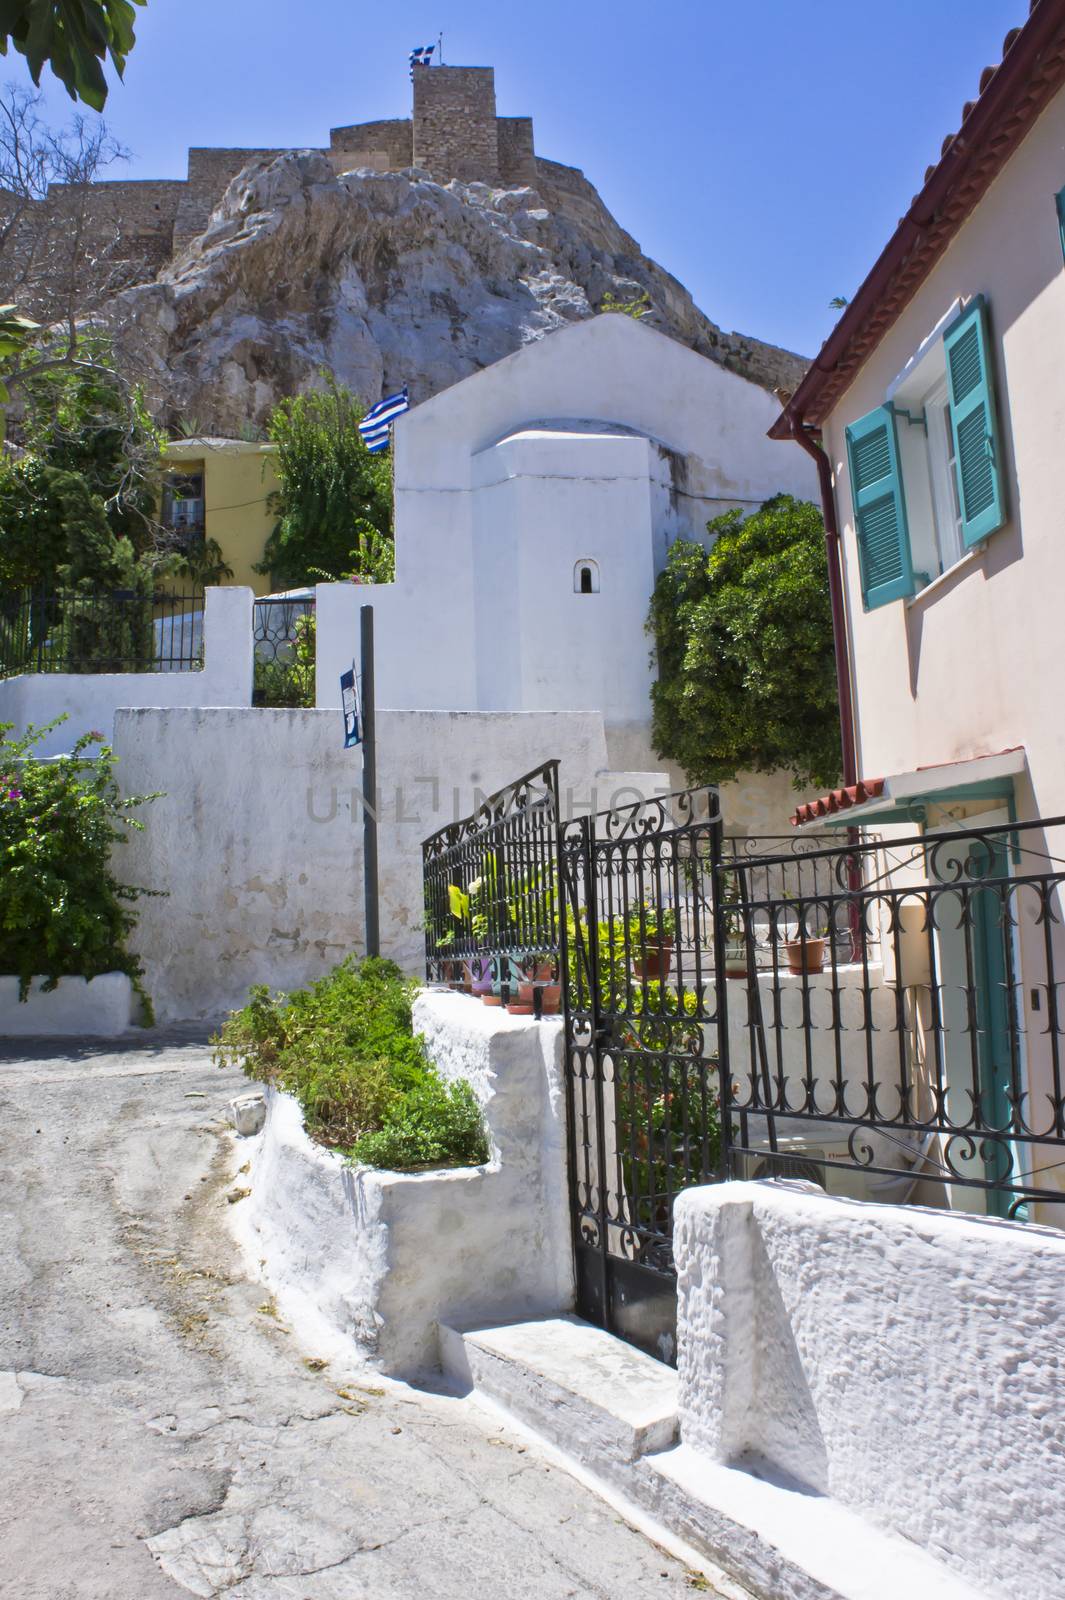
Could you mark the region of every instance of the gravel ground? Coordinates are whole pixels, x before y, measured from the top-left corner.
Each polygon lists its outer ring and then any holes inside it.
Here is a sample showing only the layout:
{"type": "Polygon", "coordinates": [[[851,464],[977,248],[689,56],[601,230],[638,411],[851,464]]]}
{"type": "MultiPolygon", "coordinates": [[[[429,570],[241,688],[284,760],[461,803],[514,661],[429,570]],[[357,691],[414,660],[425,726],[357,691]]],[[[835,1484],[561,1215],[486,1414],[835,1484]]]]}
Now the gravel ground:
{"type": "Polygon", "coordinates": [[[242,1079],[212,1067],[202,1036],[159,1031],[104,1045],[18,1041],[0,1045],[0,1594],[21,1600],[157,1600],[191,1594],[246,1600],[448,1600],[586,1597],[669,1600],[713,1591],[706,1581],[625,1524],[611,1508],[470,1402],[376,1379],[359,1365],[322,1364],[287,1331],[261,1287],[246,1276],[226,1222],[240,1154],[219,1113],[242,1079]]]}

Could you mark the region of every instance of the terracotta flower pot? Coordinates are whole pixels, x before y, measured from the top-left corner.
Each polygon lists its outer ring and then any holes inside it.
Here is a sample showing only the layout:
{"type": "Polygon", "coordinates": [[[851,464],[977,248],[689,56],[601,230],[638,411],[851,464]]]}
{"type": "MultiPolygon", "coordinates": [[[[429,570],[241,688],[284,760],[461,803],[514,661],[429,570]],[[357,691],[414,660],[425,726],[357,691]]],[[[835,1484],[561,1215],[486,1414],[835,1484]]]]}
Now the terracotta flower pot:
{"type": "Polygon", "coordinates": [[[535,991],[539,987],[542,997],[542,1015],[556,1015],[560,1008],[561,992],[561,984],[545,982],[539,984],[532,981],[525,981],[519,984],[518,993],[518,1001],[523,1006],[528,1006],[531,1011],[535,1006],[535,991]]]}
{"type": "Polygon", "coordinates": [[[644,947],[642,954],[634,958],[632,963],[633,973],[636,978],[643,980],[664,982],[668,977],[674,945],[673,937],[649,940],[644,947]]]}
{"type": "Polygon", "coordinates": [[[823,968],[827,939],[823,937],[808,937],[804,942],[798,939],[785,941],[785,946],[790,972],[797,975],[821,972],[823,968]]]}
{"type": "Polygon", "coordinates": [[[488,1006],[502,1006],[502,1001],[501,996],[491,993],[486,993],[481,995],[482,1003],[488,1006]]]}

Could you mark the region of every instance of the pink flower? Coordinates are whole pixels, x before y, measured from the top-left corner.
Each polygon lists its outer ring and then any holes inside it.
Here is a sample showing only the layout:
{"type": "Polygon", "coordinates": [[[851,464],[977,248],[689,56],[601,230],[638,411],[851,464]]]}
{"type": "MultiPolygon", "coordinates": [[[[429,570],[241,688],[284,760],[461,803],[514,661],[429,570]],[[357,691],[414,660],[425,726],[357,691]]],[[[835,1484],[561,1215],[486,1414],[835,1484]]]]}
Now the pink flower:
{"type": "Polygon", "coordinates": [[[93,730],[88,734],[88,738],[93,742],[102,743],[106,736],[100,731],[93,730]]]}

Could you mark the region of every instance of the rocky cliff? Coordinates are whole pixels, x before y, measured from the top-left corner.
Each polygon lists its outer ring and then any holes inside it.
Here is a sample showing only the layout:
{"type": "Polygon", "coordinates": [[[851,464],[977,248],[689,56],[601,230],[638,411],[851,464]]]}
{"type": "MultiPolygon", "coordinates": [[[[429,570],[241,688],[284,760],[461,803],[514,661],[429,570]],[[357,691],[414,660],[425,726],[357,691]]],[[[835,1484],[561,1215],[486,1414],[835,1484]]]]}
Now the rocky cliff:
{"type": "Polygon", "coordinates": [[[646,256],[610,215],[592,185],[575,169],[538,159],[536,186],[498,188],[479,183],[435,182],[422,172],[341,172],[318,152],[288,152],[252,162],[230,183],[208,224],[156,278],[118,296],[111,312],[118,338],[146,374],[154,406],[172,423],[180,416],[200,430],[227,434],[263,422],[277,398],[304,387],[325,366],[369,402],[407,383],[416,402],[568,322],[595,314],[608,294],[628,301],[646,291],[653,307],[649,320],[671,336],[768,388],[793,388],[805,365],[799,357],[752,339],[724,333],[699,311],[682,285],[646,256]]]}

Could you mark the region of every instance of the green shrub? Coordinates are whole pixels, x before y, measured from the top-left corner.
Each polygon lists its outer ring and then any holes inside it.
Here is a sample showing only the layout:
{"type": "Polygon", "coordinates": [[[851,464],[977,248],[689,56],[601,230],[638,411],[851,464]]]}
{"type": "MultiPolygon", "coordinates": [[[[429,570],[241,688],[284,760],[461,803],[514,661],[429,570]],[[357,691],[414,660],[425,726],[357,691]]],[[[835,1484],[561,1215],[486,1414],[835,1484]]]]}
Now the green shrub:
{"type": "Polygon", "coordinates": [[[147,891],[119,882],[112,869],[112,846],[125,840],[129,830],[144,827],[130,812],[156,796],[122,797],[114,778],[115,757],[107,745],[92,757],[83,752],[99,738],[90,732],[77,741],[69,757],[48,761],[33,757],[33,747],[64,718],[39,729],[31,727],[23,738],[9,738],[13,724],[0,722],[0,972],[18,975],[21,1000],[26,998],[32,976],[43,976],[52,989],[63,975],[91,978],[113,970],[128,973],[147,1008],[140,963],[126,951],[125,940],[137,920],[129,905],[147,891]]]}
{"type": "Polygon", "coordinates": [[[410,1091],[391,1111],[380,1130],[364,1134],[354,1146],[353,1155],[358,1160],[373,1166],[399,1170],[448,1165],[476,1165],[488,1159],[481,1110],[467,1081],[444,1083],[434,1075],[410,1091]]]}
{"type": "Polygon", "coordinates": [[[428,1059],[423,1038],[413,1033],[412,1004],[415,988],[392,962],[372,957],[358,963],[349,957],[327,976],[287,996],[255,987],[245,1008],[232,1014],[214,1041],[216,1062],[221,1066],[236,1064],[250,1077],[273,1084],[299,1100],[308,1133],[320,1143],[344,1151],[354,1160],[398,1170],[429,1166],[477,1165],[489,1158],[484,1127],[472,1090],[464,1080],[446,1085],[428,1059]]]}

